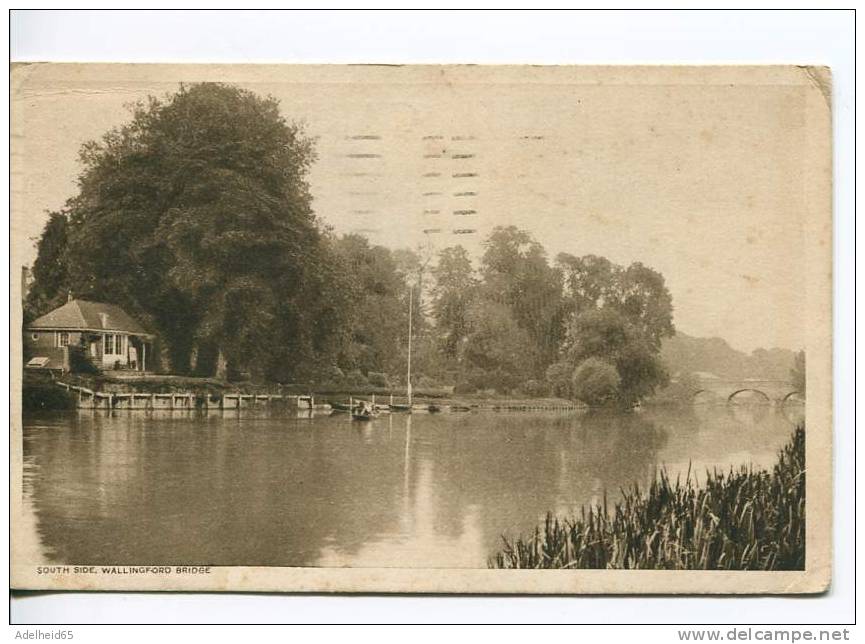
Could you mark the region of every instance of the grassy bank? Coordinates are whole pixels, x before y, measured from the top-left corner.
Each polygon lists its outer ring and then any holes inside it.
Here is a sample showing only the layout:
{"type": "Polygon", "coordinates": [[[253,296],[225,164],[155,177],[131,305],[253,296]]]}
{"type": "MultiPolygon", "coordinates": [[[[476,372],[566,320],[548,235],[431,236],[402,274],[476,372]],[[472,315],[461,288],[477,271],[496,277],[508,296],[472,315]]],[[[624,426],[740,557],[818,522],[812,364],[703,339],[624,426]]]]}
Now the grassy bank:
{"type": "Polygon", "coordinates": [[[606,504],[581,509],[580,517],[561,519],[548,515],[543,526],[537,527],[531,537],[506,540],[503,548],[488,563],[493,568],[676,569],[776,570],[803,570],[805,558],[805,429],[800,425],[782,450],[772,471],[755,471],[747,467],[727,473],[709,473],[705,483],[699,487],[692,479],[671,481],[663,471],[645,492],[636,486],[623,492],[623,499],[610,510],[606,504]]]}

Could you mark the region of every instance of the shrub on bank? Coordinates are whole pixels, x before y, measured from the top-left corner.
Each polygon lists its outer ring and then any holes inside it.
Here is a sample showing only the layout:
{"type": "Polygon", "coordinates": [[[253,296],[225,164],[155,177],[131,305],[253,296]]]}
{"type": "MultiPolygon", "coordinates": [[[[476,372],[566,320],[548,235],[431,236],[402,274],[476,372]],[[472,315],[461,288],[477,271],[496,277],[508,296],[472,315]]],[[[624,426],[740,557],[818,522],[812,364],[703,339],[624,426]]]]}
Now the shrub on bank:
{"type": "Polygon", "coordinates": [[[550,394],[548,386],[544,383],[534,379],[530,379],[521,384],[518,389],[519,394],[532,398],[544,397],[550,394]]]}
{"type": "Polygon", "coordinates": [[[389,376],[385,373],[374,372],[370,371],[367,376],[369,384],[374,387],[390,387],[390,383],[388,377],[389,376]]]}
{"type": "Polygon", "coordinates": [[[22,386],[22,410],[27,411],[57,411],[75,409],[75,400],[69,392],[50,381],[45,381],[35,378],[25,377],[22,386]]]}
{"type": "Polygon", "coordinates": [[[786,446],[780,452],[773,471],[755,471],[747,467],[727,473],[709,472],[705,484],[699,487],[691,477],[673,482],[663,470],[645,493],[636,486],[624,492],[622,500],[609,511],[606,504],[584,507],[578,518],[560,519],[548,514],[544,524],[529,538],[505,539],[504,548],[489,561],[490,568],[569,568],[779,570],[803,570],[805,558],[805,427],[799,426],[786,446]]]}

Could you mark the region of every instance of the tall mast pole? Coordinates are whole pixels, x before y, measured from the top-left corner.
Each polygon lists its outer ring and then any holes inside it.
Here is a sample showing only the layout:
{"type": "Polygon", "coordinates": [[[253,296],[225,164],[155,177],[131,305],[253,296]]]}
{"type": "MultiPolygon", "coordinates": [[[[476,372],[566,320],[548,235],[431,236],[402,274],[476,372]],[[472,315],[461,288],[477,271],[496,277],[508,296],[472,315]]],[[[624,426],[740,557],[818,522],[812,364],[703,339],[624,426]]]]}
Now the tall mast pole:
{"type": "Polygon", "coordinates": [[[409,408],[411,408],[412,402],[411,366],[411,358],[412,352],[411,348],[412,344],[412,327],[413,305],[413,290],[410,284],[409,295],[409,315],[408,338],[407,374],[407,395],[409,408]]]}

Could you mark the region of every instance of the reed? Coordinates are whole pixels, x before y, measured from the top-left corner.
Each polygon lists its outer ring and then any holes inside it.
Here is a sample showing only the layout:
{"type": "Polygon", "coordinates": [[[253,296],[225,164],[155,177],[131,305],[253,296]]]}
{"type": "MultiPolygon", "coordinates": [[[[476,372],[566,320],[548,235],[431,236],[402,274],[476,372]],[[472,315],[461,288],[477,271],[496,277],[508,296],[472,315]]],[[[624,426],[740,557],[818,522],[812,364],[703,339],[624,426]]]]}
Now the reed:
{"type": "Polygon", "coordinates": [[[706,483],[698,486],[689,472],[684,481],[671,479],[663,469],[645,492],[636,485],[622,493],[622,499],[608,510],[606,496],[602,504],[582,508],[579,517],[560,519],[550,514],[529,538],[504,539],[504,548],[489,560],[489,566],[495,568],[651,569],[803,570],[805,560],[805,429],[800,425],[782,449],[771,472],[744,466],[737,471],[707,473],[706,483]]]}

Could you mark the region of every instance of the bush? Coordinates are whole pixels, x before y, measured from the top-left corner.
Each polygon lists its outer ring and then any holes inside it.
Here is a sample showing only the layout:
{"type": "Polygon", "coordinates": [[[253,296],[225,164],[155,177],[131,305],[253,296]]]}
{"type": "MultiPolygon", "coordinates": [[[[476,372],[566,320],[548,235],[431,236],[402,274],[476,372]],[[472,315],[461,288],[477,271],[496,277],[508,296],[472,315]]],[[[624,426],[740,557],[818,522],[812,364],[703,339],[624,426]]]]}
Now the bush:
{"type": "Polygon", "coordinates": [[[545,383],[532,379],[530,379],[520,385],[519,391],[526,396],[531,397],[543,397],[548,395],[548,387],[545,383]]]}
{"type": "Polygon", "coordinates": [[[54,411],[74,409],[76,405],[73,396],[67,391],[51,382],[34,382],[25,380],[22,389],[22,409],[28,411],[54,411]]]}
{"type": "Polygon", "coordinates": [[[320,375],[321,379],[328,382],[340,382],[345,378],[345,374],[342,369],[335,365],[331,365],[323,368],[320,375]]]}
{"type": "Polygon", "coordinates": [[[426,375],[421,375],[417,381],[417,386],[421,388],[432,389],[437,388],[441,386],[439,382],[436,379],[426,375]]]}
{"type": "Polygon", "coordinates": [[[367,378],[370,385],[377,387],[383,387],[387,388],[391,386],[387,373],[375,372],[368,372],[367,378]]]}
{"type": "Polygon", "coordinates": [[[454,394],[472,394],[478,391],[478,387],[472,382],[467,380],[463,380],[456,384],[453,390],[454,394]]]}
{"type": "Polygon", "coordinates": [[[617,370],[614,366],[598,358],[587,358],[575,369],[572,380],[574,396],[579,400],[591,406],[600,406],[608,404],[616,400],[618,396],[619,387],[621,380],[617,370]]]}
{"type": "Polygon", "coordinates": [[[345,374],[344,383],[350,386],[365,386],[369,384],[368,380],[359,369],[353,369],[345,374]]]}

